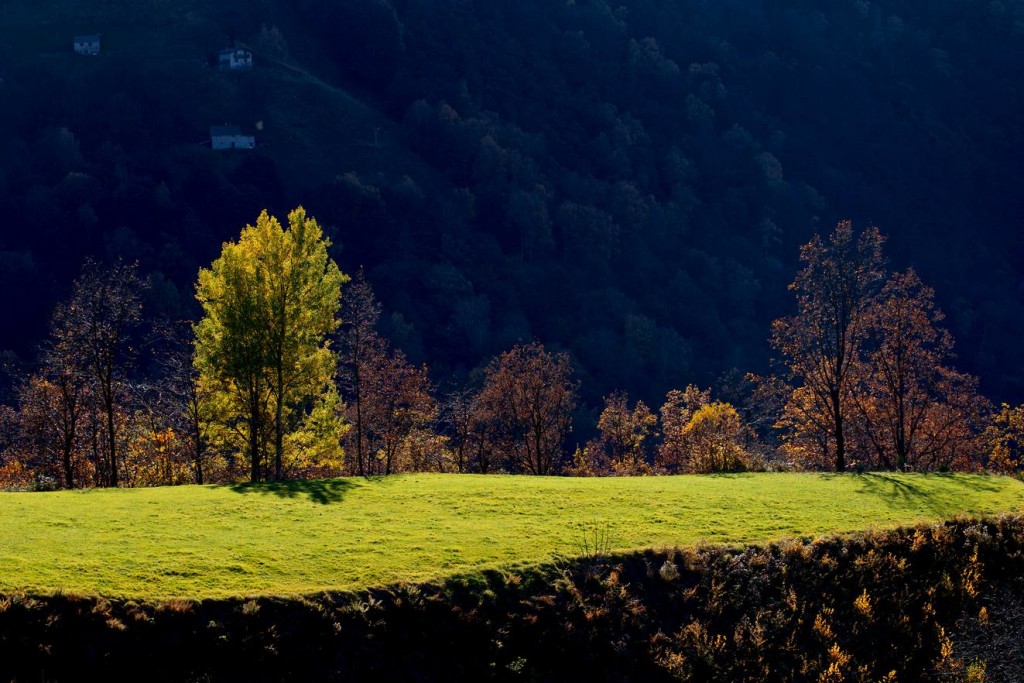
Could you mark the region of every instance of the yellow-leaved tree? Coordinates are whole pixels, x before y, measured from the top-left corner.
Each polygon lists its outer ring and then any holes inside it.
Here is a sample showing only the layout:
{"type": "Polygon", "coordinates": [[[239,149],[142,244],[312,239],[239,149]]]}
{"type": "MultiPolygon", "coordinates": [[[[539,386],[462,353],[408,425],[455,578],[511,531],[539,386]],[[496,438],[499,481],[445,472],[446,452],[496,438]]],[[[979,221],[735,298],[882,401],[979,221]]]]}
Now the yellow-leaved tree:
{"type": "Polygon", "coordinates": [[[196,295],[205,313],[195,328],[195,363],[202,383],[208,388],[215,425],[213,438],[248,455],[252,481],[283,478],[287,472],[325,474],[340,469],[342,458],[340,440],[344,427],[339,417],[338,395],[334,380],[339,360],[329,338],[337,328],[341,286],[348,280],[326,252],[330,243],[315,220],[300,207],[289,213],[287,228],[263,210],[254,226],[245,226],[238,241],[225,243],[220,257],[207,269],[200,269],[196,295]]]}
{"type": "Polygon", "coordinates": [[[694,412],[684,429],[684,440],[688,456],[687,461],[690,472],[703,473],[741,471],[749,468],[748,456],[742,445],[742,423],[736,410],[730,403],[713,402],[704,405],[694,412]]]}

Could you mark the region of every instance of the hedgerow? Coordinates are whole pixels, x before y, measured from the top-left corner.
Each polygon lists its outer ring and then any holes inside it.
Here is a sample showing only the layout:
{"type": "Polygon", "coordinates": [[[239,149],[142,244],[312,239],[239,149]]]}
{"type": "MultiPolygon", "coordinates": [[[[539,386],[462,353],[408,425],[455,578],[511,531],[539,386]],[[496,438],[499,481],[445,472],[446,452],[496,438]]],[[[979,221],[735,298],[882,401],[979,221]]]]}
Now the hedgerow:
{"type": "Polygon", "coordinates": [[[977,645],[1002,627],[989,614],[1005,612],[1007,588],[1024,570],[1024,516],[986,520],[965,520],[850,536],[795,540],[741,550],[712,546],[608,556],[599,553],[525,570],[483,572],[435,584],[405,585],[353,593],[190,601],[140,602],[70,595],[8,595],[0,599],[0,679],[13,681],[120,680],[187,681],[373,680],[614,681],[984,681],[987,657],[1000,655],[977,645]]]}

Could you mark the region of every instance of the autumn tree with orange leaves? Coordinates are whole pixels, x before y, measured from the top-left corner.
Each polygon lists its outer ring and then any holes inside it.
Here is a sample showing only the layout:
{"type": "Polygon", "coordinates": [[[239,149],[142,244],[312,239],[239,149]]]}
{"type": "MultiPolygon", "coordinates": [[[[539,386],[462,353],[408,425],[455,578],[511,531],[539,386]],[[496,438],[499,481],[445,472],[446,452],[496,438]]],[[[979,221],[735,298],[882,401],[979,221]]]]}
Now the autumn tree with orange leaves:
{"type": "Polygon", "coordinates": [[[390,474],[406,470],[439,469],[423,465],[434,460],[429,453],[422,452],[423,448],[431,446],[431,440],[426,435],[431,434],[438,412],[426,366],[417,367],[410,364],[400,350],[386,351],[368,358],[363,368],[363,385],[359,403],[365,432],[366,461],[363,470],[368,474],[390,474]]]}
{"type": "Polygon", "coordinates": [[[130,342],[130,332],[140,322],[142,281],[138,278],[134,264],[107,268],[87,259],[70,299],[57,305],[51,324],[50,338],[45,347],[39,371],[24,382],[19,395],[21,428],[31,448],[24,458],[39,472],[58,479],[64,487],[71,488],[94,484],[100,486],[119,486],[125,461],[126,417],[131,411],[131,389],[126,370],[133,353],[130,342]],[[85,462],[86,450],[91,454],[91,462],[85,462]]]}
{"type": "Polygon", "coordinates": [[[661,426],[662,440],[656,452],[656,465],[661,469],[671,473],[687,471],[689,456],[686,427],[695,413],[711,401],[710,389],[702,390],[694,385],[688,385],[685,390],[672,390],[667,393],[665,401],[659,410],[661,426]]]}
{"type": "Polygon", "coordinates": [[[995,471],[1008,474],[1019,473],[1024,467],[1024,405],[1013,406],[1003,403],[983,435],[983,441],[988,447],[988,467],[995,471]]]}
{"type": "Polygon", "coordinates": [[[875,466],[887,469],[932,469],[952,465],[959,459],[968,458],[975,447],[975,438],[986,410],[986,402],[978,395],[976,379],[951,368],[953,338],[941,325],[944,316],[934,303],[934,292],[912,269],[892,275],[869,311],[862,371],[853,396],[865,440],[877,457],[875,466]]]}
{"type": "Polygon", "coordinates": [[[934,292],[911,270],[886,277],[881,250],[884,240],[874,227],[856,236],[849,222],[840,223],[827,242],[816,236],[800,251],[804,266],[790,288],[797,296],[798,314],[774,322],[772,344],[781,353],[792,388],[778,424],[784,431],[784,448],[798,465],[842,471],[850,461],[867,468],[932,470],[940,468],[973,469],[982,460],[979,432],[988,412],[988,402],[978,394],[977,379],[951,367],[953,338],[941,325],[943,316],[934,303],[934,292]]]}
{"type": "Polygon", "coordinates": [[[684,428],[683,443],[686,454],[684,471],[692,473],[707,473],[741,471],[749,468],[749,458],[742,444],[744,435],[742,422],[734,406],[723,402],[714,402],[704,405],[694,412],[684,428]]]}
{"type": "Polygon", "coordinates": [[[490,419],[478,393],[470,389],[464,389],[448,395],[442,407],[440,421],[447,433],[448,445],[454,469],[458,472],[474,471],[483,474],[489,473],[494,467],[490,444],[490,419]]]}
{"type": "Polygon", "coordinates": [[[840,222],[827,240],[817,236],[801,248],[800,259],[804,265],[790,286],[797,299],[797,313],[773,323],[771,343],[781,354],[789,379],[797,386],[785,409],[781,424],[788,432],[787,444],[800,454],[841,472],[846,469],[851,432],[850,423],[855,411],[853,401],[858,369],[870,325],[869,316],[885,277],[882,250],[884,239],[873,226],[855,236],[851,221],[840,222]]]}
{"type": "Polygon", "coordinates": [[[361,269],[342,296],[342,313],[340,383],[345,403],[345,417],[350,427],[345,436],[346,453],[350,471],[357,475],[390,474],[409,469],[438,469],[435,454],[423,452],[441,450],[431,437],[438,412],[426,366],[412,366],[401,351],[393,349],[377,330],[381,307],[361,269]],[[429,468],[423,465],[434,462],[429,468]]]}
{"type": "Polygon", "coordinates": [[[488,416],[496,450],[511,470],[537,475],[553,474],[561,458],[563,445],[571,427],[571,416],[576,404],[578,383],[572,379],[568,355],[564,353],[549,353],[538,341],[524,346],[518,345],[491,361],[486,370],[486,376],[480,396],[481,409],[488,416]]]}
{"type": "Polygon", "coordinates": [[[71,341],[68,336],[55,330],[43,354],[43,362],[39,372],[26,380],[19,393],[21,427],[38,454],[55,470],[59,471],[63,486],[69,489],[85,485],[88,474],[84,472],[86,465],[80,455],[86,412],[89,408],[89,388],[83,358],[70,347],[71,341]]]}
{"type": "Polygon", "coordinates": [[[363,396],[368,384],[371,366],[380,364],[380,359],[385,353],[385,342],[376,329],[379,319],[381,308],[361,267],[350,285],[343,293],[341,303],[341,315],[339,383],[345,402],[346,417],[351,427],[346,436],[346,458],[352,465],[352,472],[361,476],[367,473],[368,450],[366,425],[364,414],[366,408],[363,396]]]}
{"type": "Polygon", "coordinates": [[[614,392],[603,399],[605,404],[598,421],[599,437],[587,445],[589,453],[598,470],[616,474],[632,476],[653,473],[648,460],[649,447],[657,426],[657,418],[641,399],[630,409],[628,395],[624,392],[614,392]]]}

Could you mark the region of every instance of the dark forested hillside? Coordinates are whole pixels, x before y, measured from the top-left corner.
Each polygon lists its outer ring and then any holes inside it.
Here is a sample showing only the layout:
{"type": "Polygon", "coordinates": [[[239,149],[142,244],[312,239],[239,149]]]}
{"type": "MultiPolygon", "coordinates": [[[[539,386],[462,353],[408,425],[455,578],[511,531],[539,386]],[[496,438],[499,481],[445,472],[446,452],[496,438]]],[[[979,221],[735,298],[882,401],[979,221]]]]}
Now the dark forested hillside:
{"type": "Polygon", "coordinates": [[[278,213],[301,202],[333,235],[334,255],[347,272],[362,264],[385,304],[385,332],[416,361],[429,360],[437,379],[467,373],[514,342],[535,338],[571,352],[589,401],[615,387],[652,400],[687,382],[709,383],[729,369],[762,370],[768,365],[768,322],[789,310],[798,245],[844,218],[882,229],[894,267],[914,266],[935,289],[958,345],[961,369],[981,374],[984,390],[995,399],[1024,399],[1017,347],[1024,328],[1022,110],[1024,1],[676,0],[265,0],[9,1],[0,4],[0,346],[29,363],[54,303],[65,295],[85,255],[136,260],[152,279],[145,306],[149,317],[193,317],[195,272],[265,206],[278,213]],[[209,125],[235,123],[256,133],[257,149],[224,153],[209,149],[209,125]],[[217,72],[210,58],[234,40],[254,49],[257,68],[247,73],[217,72]],[[96,58],[74,55],[72,34],[102,32],[104,49],[96,58]]]}

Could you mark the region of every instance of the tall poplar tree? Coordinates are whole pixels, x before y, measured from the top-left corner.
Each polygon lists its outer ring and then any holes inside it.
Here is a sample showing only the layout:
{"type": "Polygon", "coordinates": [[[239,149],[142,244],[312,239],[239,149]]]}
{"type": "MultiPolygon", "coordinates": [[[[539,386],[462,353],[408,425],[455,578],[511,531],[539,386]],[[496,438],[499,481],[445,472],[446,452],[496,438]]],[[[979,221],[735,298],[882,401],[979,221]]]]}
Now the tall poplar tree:
{"type": "Polygon", "coordinates": [[[325,426],[323,416],[336,413],[337,394],[333,381],[337,368],[337,356],[330,344],[330,335],[337,327],[341,286],[348,279],[326,253],[329,243],[317,222],[300,207],[289,213],[287,229],[264,210],[254,226],[245,226],[238,242],[224,244],[221,256],[199,274],[197,296],[205,315],[196,326],[195,362],[202,381],[211,385],[218,396],[222,424],[244,437],[253,482],[270,476],[271,464],[265,461],[273,454],[272,477],[282,479],[287,439],[312,421],[325,448],[336,448],[341,429],[340,421],[325,426]]]}

